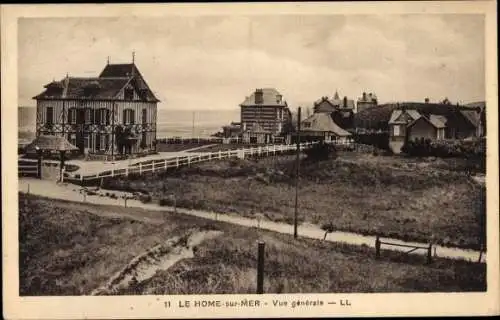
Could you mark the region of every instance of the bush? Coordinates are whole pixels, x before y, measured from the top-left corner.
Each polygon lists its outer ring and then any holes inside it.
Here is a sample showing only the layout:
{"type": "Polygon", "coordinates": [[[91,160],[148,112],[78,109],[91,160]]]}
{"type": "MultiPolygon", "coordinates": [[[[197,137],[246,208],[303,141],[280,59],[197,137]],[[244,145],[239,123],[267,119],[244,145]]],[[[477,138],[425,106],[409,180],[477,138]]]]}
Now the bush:
{"type": "Polygon", "coordinates": [[[143,203],[150,203],[152,200],[152,196],[148,194],[143,194],[139,196],[139,201],[141,201],[143,203]]]}
{"type": "Polygon", "coordinates": [[[322,161],[330,159],[334,159],[337,157],[337,153],[334,145],[330,145],[323,142],[319,142],[321,143],[316,144],[309,148],[304,150],[305,154],[307,155],[307,159],[308,159],[315,162],[318,161],[322,161]]]}
{"type": "Polygon", "coordinates": [[[454,140],[432,141],[422,138],[409,141],[406,142],[401,151],[408,155],[421,157],[430,156],[446,158],[447,157],[462,157],[470,159],[473,158],[485,158],[485,139],[472,140],[468,141],[464,140],[454,140]]]}
{"type": "Polygon", "coordinates": [[[382,133],[354,133],[353,138],[356,143],[374,146],[375,147],[379,149],[386,150],[391,150],[389,146],[389,134],[385,132],[380,132],[382,133]]]}

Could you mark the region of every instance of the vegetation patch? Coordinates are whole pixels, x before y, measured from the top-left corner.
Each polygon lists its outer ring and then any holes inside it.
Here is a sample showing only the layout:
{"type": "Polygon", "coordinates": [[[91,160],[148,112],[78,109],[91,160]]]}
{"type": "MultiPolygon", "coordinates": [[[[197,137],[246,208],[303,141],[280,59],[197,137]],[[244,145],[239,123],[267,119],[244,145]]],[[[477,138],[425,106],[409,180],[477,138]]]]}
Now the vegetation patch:
{"type": "Polygon", "coordinates": [[[326,242],[301,238],[294,240],[292,236],[171,213],[110,206],[100,206],[47,199],[20,193],[19,204],[20,295],[87,295],[109,283],[117,275],[126,275],[122,279],[132,276],[125,286],[117,286],[113,292],[101,292],[101,294],[232,294],[255,293],[256,263],[256,241],[261,240],[266,243],[265,276],[264,289],[266,293],[388,292],[453,292],[486,290],[486,265],[455,260],[435,259],[431,265],[425,265],[425,257],[382,250],[380,259],[376,260],[373,248],[326,242]],[[189,254],[162,269],[159,259],[175,252],[177,248],[189,248],[189,254]],[[191,241],[193,235],[205,232],[218,233],[217,237],[204,238],[201,242],[191,241]],[[151,266],[159,266],[153,270],[146,270],[151,266]]]}
{"type": "MultiPolygon", "coordinates": [[[[393,157],[378,157],[367,154],[337,152],[339,158],[320,161],[311,161],[301,157],[299,191],[299,216],[301,220],[319,225],[332,222],[336,230],[398,238],[427,243],[431,241],[441,245],[478,249],[485,243],[485,233],[483,225],[485,214],[485,196],[484,187],[476,185],[462,171],[465,159],[442,159],[393,157]]],[[[207,162],[169,172],[144,175],[135,180],[120,178],[107,180],[105,189],[130,190],[144,190],[152,196],[152,201],[170,205],[175,201],[177,206],[230,213],[251,217],[260,212],[275,221],[293,221],[294,212],[296,167],[294,155],[254,159],[236,159],[207,162]]]]}

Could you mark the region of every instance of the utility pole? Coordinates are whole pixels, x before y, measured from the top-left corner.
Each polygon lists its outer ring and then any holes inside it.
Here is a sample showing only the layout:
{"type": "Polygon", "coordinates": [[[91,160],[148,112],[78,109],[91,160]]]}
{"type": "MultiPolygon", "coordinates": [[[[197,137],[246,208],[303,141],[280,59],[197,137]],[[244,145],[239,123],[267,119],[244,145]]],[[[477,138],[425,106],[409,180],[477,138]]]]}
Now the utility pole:
{"type": "Polygon", "coordinates": [[[301,107],[298,108],[297,121],[297,125],[296,144],[297,148],[296,159],[296,172],[295,199],[295,204],[294,225],[294,238],[296,239],[298,235],[297,233],[298,221],[298,192],[299,176],[300,154],[300,135],[301,113],[301,107]]]}

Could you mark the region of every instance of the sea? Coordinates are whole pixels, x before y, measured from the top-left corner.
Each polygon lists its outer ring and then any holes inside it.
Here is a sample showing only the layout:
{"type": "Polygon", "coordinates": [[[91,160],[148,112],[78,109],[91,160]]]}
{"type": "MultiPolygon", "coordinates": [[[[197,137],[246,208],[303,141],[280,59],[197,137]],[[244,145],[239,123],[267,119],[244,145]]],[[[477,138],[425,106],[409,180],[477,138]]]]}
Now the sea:
{"type": "MultiPolygon", "coordinates": [[[[233,110],[178,110],[158,109],[157,134],[157,138],[174,137],[184,137],[188,138],[195,137],[206,138],[218,132],[222,131],[222,126],[230,124],[232,122],[238,122],[240,117],[240,110],[237,108],[233,110]]],[[[19,139],[30,139],[34,138],[36,119],[36,111],[35,107],[18,107],[18,125],[19,139]]]]}

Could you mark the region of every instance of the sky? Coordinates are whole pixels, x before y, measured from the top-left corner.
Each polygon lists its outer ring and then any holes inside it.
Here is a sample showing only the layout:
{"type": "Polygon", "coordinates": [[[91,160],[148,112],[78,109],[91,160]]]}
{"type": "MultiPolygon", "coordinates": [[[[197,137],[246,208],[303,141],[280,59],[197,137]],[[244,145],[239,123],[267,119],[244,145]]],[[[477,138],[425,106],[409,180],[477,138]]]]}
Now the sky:
{"type": "Polygon", "coordinates": [[[485,100],[485,24],[483,15],[435,14],[391,15],[273,15],[182,16],[97,18],[23,18],[18,20],[18,50],[19,104],[25,106],[36,105],[31,98],[41,92],[44,84],[70,76],[97,76],[104,67],[108,56],[111,63],[131,63],[133,51],[137,66],[161,102],[158,107],[166,110],[171,109],[203,110],[234,109],[257,88],[274,87],[281,93],[292,109],[301,106],[307,107],[322,96],[333,96],[336,90],[343,96],[356,100],[364,91],[376,93],[380,102],[442,100],[447,97],[453,102],[464,103],[485,100]]]}

